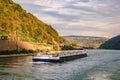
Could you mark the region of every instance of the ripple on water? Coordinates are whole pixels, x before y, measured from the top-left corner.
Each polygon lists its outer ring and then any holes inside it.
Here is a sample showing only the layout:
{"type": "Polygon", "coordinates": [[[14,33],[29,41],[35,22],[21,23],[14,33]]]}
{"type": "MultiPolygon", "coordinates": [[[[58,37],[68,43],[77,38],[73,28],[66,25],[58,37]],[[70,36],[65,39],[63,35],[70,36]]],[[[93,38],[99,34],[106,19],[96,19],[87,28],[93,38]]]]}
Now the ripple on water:
{"type": "Polygon", "coordinates": [[[120,51],[110,50],[88,50],[88,57],[83,58],[69,61],[61,63],[33,63],[32,61],[32,57],[28,56],[24,57],[16,57],[4,58],[0,58],[0,80],[119,80],[120,78],[119,73],[120,75],[120,55],[120,51]]]}
{"type": "MultiPolygon", "coordinates": [[[[120,78],[119,73],[120,75],[120,59],[119,61],[111,62],[102,66],[99,66],[94,68],[83,74],[85,76],[81,77],[81,80],[119,80],[120,78]]],[[[78,80],[77,78],[76,80],[78,80]]]]}

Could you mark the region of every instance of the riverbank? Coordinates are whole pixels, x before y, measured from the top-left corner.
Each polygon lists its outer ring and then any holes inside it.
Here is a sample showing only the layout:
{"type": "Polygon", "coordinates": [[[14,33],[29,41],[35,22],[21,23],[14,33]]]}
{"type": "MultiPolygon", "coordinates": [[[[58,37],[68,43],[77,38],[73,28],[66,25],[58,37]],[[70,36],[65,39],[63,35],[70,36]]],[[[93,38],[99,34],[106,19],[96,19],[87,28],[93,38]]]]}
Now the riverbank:
{"type": "MultiPolygon", "coordinates": [[[[18,53],[20,54],[6,54],[0,55],[0,57],[11,57],[24,56],[33,56],[34,54],[38,54],[36,53],[25,53],[27,54],[23,53],[18,53]]],[[[52,51],[50,52],[49,53],[49,54],[54,53],[57,51],[52,51]]],[[[39,52],[42,54],[44,53],[39,52]]],[[[58,51],[56,52],[61,52],[59,51],[58,51]]]]}
{"type": "Polygon", "coordinates": [[[24,56],[33,56],[35,54],[12,54],[10,55],[0,55],[0,57],[11,57],[24,56]]]}

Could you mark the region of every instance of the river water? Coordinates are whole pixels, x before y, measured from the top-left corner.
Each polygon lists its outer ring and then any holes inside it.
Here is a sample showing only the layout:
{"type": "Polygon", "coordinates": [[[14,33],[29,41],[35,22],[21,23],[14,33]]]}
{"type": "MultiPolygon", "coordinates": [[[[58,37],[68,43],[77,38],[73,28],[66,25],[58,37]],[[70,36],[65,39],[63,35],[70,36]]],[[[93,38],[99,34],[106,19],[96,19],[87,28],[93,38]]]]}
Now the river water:
{"type": "Polygon", "coordinates": [[[88,54],[88,57],[80,58],[82,59],[77,59],[69,61],[68,61],[61,63],[33,63],[32,60],[32,56],[16,57],[12,57],[0,58],[0,80],[120,80],[120,50],[87,50],[88,54]]]}

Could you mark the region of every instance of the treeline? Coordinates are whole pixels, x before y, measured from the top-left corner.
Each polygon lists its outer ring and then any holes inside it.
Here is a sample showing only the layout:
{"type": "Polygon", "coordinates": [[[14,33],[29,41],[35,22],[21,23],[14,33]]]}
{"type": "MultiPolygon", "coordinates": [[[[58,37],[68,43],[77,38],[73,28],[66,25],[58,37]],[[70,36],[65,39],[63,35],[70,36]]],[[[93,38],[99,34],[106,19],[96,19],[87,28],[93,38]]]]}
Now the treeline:
{"type": "Polygon", "coordinates": [[[39,52],[36,50],[28,50],[24,49],[19,51],[17,50],[8,50],[0,51],[0,55],[5,55],[18,54],[22,54],[20,53],[25,54],[31,54],[39,52]]]}

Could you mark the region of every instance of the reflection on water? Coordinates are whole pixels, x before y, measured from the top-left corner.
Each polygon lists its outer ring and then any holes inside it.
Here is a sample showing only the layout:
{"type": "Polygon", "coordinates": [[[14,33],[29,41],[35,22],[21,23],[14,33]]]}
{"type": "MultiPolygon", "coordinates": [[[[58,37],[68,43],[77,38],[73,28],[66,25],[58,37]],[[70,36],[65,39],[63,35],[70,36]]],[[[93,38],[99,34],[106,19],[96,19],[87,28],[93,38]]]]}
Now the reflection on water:
{"type": "Polygon", "coordinates": [[[14,80],[15,79],[16,80],[20,78],[31,78],[32,76],[24,73],[26,73],[26,71],[30,71],[29,70],[26,64],[28,60],[29,61],[32,59],[29,57],[3,57],[5,58],[0,58],[0,79],[5,80],[11,80],[9,79],[14,80]]]}
{"type": "Polygon", "coordinates": [[[25,65],[23,64],[25,61],[29,61],[31,59],[28,57],[3,57],[5,58],[0,58],[0,65],[1,63],[0,68],[3,67],[10,68],[14,68],[19,67],[25,65]]]}
{"type": "Polygon", "coordinates": [[[40,63],[42,62],[36,63],[32,62],[32,58],[31,56],[21,57],[14,57],[0,58],[0,80],[119,80],[120,78],[119,73],[120,75],[120,51],[110,50],[88,50],[88,57],[83,58],[74,60],[61,63],[40,63]]]}
{"type": "MultiPolygon", "coordinates": [[[[32,78],[32,76],[21,74],[13,72],[12,73],[4,72],[0,72],[0,74],[3,78],[3,80],[4,80],[4,77],[9,76],[10,76],[10,78],[8,77],[9,80],[10,80],[10,79],[12,76],[15,77],[13,76],[17,77],[30,78],[32,78]]],[[[1,79],[2,79],[2,78],[1,77],[1,79]]]]}

